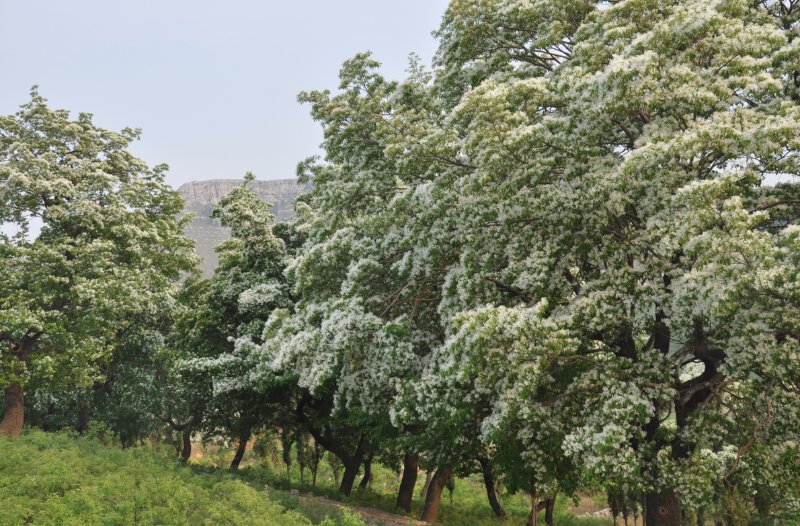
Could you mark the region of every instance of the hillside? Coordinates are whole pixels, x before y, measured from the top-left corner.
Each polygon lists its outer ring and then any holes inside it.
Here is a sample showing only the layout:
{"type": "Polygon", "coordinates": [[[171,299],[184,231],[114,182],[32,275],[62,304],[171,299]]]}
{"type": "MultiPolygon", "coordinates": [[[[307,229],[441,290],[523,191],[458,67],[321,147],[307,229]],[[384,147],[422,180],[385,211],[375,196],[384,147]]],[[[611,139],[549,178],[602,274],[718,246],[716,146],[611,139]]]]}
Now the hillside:
{"type": "MultiPolygon", "coordinates": [[[[98,440],[32,431],[15,439],[0,436],[0,524],[10,526],[27,524],[60,525],[212,525],[311,526],[313,522],[298,512],[287,510],[266,491],[254,488],[223,473],[197,473],[174,460],[145,448],[124,450],[103,445],[98,440]]],[[[322,521],[325,526],[336,526],[337,520],[322,521]]]]}
{"type": "MultiPolygon", "coordinates": [[[[244,182],[240,179],[217,179],[219,180],[193,181],[180,186],[178,190],[185,202],[186,211],[195,215],[186,234],[195,241],[197,254],[202,258],[200,266],[205,276],[210,275],[218,262],[214,247],[229,237],[229,231],[220,225],[218,220],[210,219],[214,207],[221,197],[244,182]]],[[[294,179],[282,179],[284,180],[252,181],[251,188],[264,200],[273,204],[272,212],[279,221],[290,219],[294,212],[293,204],[295,197],[305,188],[294,179]]]]}
{"type": "MultiPolygon", "coordinates": [[[[35,525],[80,526],[148,525],[269,526],[408,526],[422,523],[408,517],[373,508],[345,504],[326,498],[264,486],[265,479],[281,485],[281,478],[266,475],[262,467],[237,473],[211,467],[207,458],[204,464],[181,464],[170,453],[175,451],[168,445],[120,449],[100,427],[91,432],[104,438],[77,436],[71,433],[48,433],[31,429],[18,438],[0,437],[0,526],[35,525]]],[[[223,454],[233,452],[222,449],[223,454]]]]}

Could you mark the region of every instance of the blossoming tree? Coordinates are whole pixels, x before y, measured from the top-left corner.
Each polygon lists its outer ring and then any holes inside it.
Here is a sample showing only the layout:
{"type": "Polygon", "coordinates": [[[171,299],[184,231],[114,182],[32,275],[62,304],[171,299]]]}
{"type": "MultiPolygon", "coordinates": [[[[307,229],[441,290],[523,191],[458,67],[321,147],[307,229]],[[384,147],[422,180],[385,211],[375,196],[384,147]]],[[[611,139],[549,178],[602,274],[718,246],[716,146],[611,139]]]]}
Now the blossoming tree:
{"type": "Polygon", "coordinates": [[[18,435],[24,423],[24,386],[30,381],[46,379],[51,386],[58,382],[89,386],[99,377],[98,365],[110,355],[116,333],[127,325],[134,314],[157,306],[173,291],[181,272],[193,268],[192,243],[182,235],[184,222],[176,218],[183,205],[178,195],[164,181],[165,166],[150,167],[127,151],[140,132],[128,128],[116,133],[97,127],[89,114],[82,113],[73,121],[66,110],[52,110],[34,88],[31,99],[17,114],[0,118],[0,221],[3,225],[0,266],[0,378],[5,394],[0,433],[18,435]]]}

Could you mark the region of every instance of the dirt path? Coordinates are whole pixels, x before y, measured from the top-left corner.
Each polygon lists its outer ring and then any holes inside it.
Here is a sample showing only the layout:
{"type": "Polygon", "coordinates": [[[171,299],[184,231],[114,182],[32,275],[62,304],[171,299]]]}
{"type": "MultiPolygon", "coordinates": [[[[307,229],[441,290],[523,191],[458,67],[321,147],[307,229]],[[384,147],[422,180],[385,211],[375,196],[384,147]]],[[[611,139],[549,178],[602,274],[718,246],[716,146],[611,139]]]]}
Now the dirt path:
{"type": "Polygon", "coordinates": [[[344,507],[359,513],[368,526],[425,526],[428,524],[405,516],[389,513],[379,509],[356,506],[346,506],[339,502],[324,497],[320,497],[303,494],[295,496],[302,501],[312,501],[316,504],[321,504],[337,510],[344,507]]]}
{"type": "MultiPolygon", "coordinates": [[[[327,507],[334,511],[344,508],[357,512],[368,526],[428,526],[428,523],[405,516],[391,513],[378,509],[344,504],[326,497],[309,494],[292,494],[300,500],[327,507]]],[[[597,518],[610,519],[611,514],[609,509],[600,507],[588,496],[581,496],[580,505],[576,507],[571,507],[570,511],[579,517],[588,518],[597,518]]],[[[636,520],[633,525],[640,524],[636,520]]]]}

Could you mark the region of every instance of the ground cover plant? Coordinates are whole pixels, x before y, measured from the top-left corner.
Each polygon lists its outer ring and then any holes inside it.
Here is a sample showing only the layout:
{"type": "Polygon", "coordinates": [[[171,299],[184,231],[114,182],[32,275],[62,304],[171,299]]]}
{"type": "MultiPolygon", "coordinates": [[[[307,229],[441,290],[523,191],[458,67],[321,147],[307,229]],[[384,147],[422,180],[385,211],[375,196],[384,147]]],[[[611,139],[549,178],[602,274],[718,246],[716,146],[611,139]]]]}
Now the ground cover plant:
{"type": "MultiPolygon", "coordinates": [[[[355,489],[348,498],[338,492],[337,478],[327,463],[321,464],[316,484],[312,485],[308,473],[303,483],[296,461],[291,468],[291,484],[283,465],[261,464],[259,457],[247,455],[245,459],[245,465],[236,473],[241,479],[253,483],[262,483],[271,488],[280,488],[280,494],[273,491],[272,495],[287,508],[300,510],[307,516],[323,516],[329,507],[318,504],[315,499],[303,500],[289,492],[291,488],[301,495],[319,496],[355,507],[368,507],[413,518],[418,517],[424,504],[422,493],[425,477],[421,475],[416,484],[410,513],[405,513],[396,507],[396,488],[400,481],[398,472],[381,465],[374,465],[372,472],[372,479],[367,487],[355,489]]],[[[487,505],[485,488],[478,475],[465,478],[455,478],[451,491],[446,489],[443,497],[440,524],[452,526],[483,526],[501,523],[487,505]]],[[[563,497],[557,501],[554,517],[555,524],[563,526],[609,526],[613,521],[609,518],[579,517],[568,509],[575,503],[569,498],[563,497]]],[[[527,521],[530,508],[529,497],[525,495],[511,495],[501,493],[500,499],[508,515],[508,524],[523,524],[527,521]]],[[[224,458],[229,460],[235,452],[226,448],[224,458]]],[[[598,509],[607,506],[603,499],[598,509]]],[[[544,522],[544,511],[539,518],[544,522]]],[[[208,465],[200,459],[199,465],[208,465]]]]}
{"type": "Polygon", "coordinates": [[[0,438],[0,523],[9,526],[26,524],[59,526],[74,525],[218,525],[309,526],[313,524],[356,526],[362,523],[353,519],[342,523],[336,513],[329,512],[314,523],[301,513],[285,509],[263,486],[256,488],[222,471],[197,473],[171,456],[148,447],[125,449],[107,445],[95,438],[79,437],[73,434],[31,431],[18,438],[0,438]]]}

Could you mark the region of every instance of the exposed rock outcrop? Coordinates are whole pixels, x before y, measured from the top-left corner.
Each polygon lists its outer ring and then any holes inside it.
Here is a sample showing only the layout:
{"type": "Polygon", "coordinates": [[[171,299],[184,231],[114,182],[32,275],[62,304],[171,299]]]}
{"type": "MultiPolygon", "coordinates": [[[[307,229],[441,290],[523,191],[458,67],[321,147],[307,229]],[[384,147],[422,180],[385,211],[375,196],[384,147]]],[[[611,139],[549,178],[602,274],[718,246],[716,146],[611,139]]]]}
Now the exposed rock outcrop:
{"type": "MultiPolygon", "coordinates": [[[[218,220],[210,218],[212,211],[220,198],[245,181],[238,179],[220,179],[218,180],[195,181],[184,184],[177,189],[185,202],[185,210],[194,215],[186,234],[195,241],[197,254],[201,259],[200,268],[205,276],[210,275],[218,263],[218,259],[213,247],[230,237],[229,230],[221,226],[218,220]]],[[[250,186],[257,195],[273,205],[272,212],[279,221],[290,219],[294,213],[293,203],[296,196],[307,187],[298,184],[297,179],[285,179],[266,181],[251,181],[250,186]]]]}

